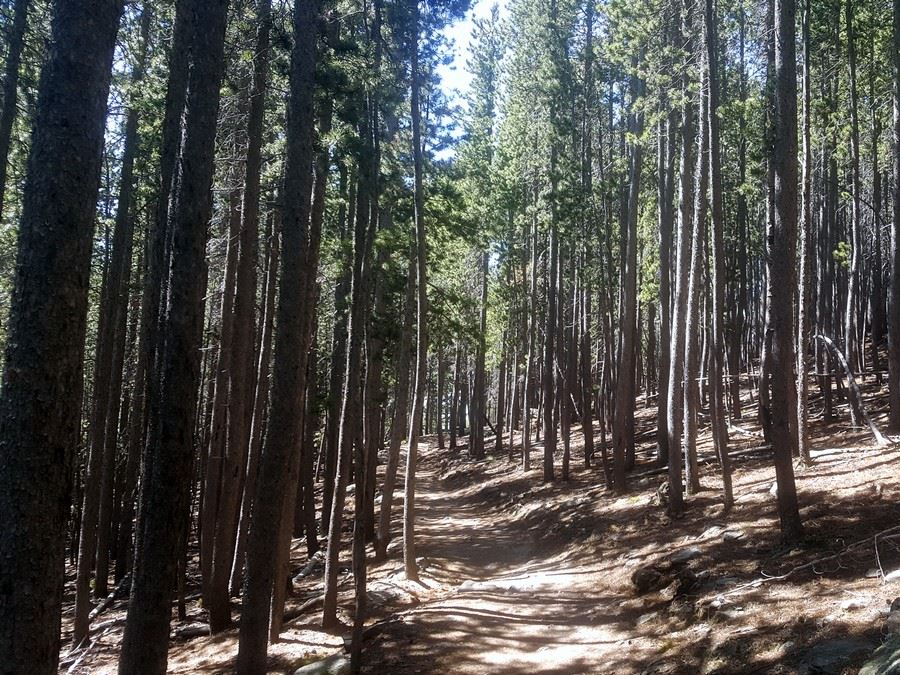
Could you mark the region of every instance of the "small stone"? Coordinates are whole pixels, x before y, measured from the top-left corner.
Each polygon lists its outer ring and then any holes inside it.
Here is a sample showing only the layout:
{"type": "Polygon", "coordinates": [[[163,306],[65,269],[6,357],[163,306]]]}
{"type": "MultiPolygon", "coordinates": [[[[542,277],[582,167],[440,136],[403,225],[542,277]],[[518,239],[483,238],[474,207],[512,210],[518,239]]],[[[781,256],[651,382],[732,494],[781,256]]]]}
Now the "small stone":
{"type": "Polygon", "coordinates": [[[722,529],[719,525],[714,525],[703,532],[703,533],[699,538],[701,539],[718,537],[722,533],[722,529]]]}
{"type": "Polygon", "coordinates": [[[746,535],[744,531],[739,529],[733,530],[728,530],[724,532],[723,536],[723,540],[727,542],[731,542],[736,541],[743,539],[746,535]]]}
{"type": "Polygon", "coordinates": [[[682,549],[671,556],[670,560],[674,563],[678,564],[687,562],[702,555],[702,551],[695,547],[687,547],[689,548],[682,549]]]}
{"type": "Polygon", "coordinates": [[[842,610],[846,610],[847,611],[860,609],[865,608],[868,604],[866,600],[859,598],[850,598],[850,599],[843,601],[840,606],[842,610]]]}
{"type": "Polygon", "coordinates": [[[350,660],[346,658],[343,654],[335,654],[323,660],[308,664],[299,668],[294,671],[293,675],[346,675],[350,673],[351,667],[350,660]]]}
{"type": "Polygon", "coordinates": [[[897,569],[885,574],[884,579],[885,582],[889,582],[900,581],[900,569],[897,569]]]}
{"type": "Polygon", "coordinates": [[[790,654],[795,648],[797,644],[793,641],[786,641],[777,648],[779,654],[782,658],[790,654]]]}
{"type": "Polygon", "coordinates": [[[777,497],[778,493],[778,489],[777,482],[773,482],[769,490],[769,494],[774,497],[777,497]]]}
{"type": "Polygon", "coordinates": [[[680,581],[676,579],[666,587],[660,591],[660,595],[664,600],[669,601],[673,600],[676,596],[679,590],[681,585],[680,581]]]}

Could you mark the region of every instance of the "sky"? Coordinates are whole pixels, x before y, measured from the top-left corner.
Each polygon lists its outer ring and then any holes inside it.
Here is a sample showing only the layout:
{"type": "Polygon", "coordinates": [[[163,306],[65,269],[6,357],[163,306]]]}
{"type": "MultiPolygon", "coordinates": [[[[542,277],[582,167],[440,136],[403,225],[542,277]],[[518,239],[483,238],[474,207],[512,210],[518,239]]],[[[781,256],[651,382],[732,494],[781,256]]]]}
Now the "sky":
{"type": "Polygon", "coordinates": [[[453,44],[454,59],[452,63],[446,66],[439,66],[438,73],[442,82],[442,88],[452,101],[464,106],[464,97],[469,88],[471,77],[465,68],[469,53],[469,46],[474,18],[484,18],[489,16],[493,4],[498,4],[501,17],[505,17],[508,0],[474,0],[472,9],[467,13],[465,19],[452,24],[444,29],[443,33],[453,44]]]}

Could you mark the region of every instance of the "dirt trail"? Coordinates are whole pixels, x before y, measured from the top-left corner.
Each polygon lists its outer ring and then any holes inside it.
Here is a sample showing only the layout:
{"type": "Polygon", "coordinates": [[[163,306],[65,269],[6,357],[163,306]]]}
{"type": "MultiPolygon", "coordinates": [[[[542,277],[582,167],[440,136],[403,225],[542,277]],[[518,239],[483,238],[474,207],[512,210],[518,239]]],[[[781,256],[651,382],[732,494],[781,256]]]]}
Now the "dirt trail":
{"type": "MultiPolygon", "coordinates": [[[[900,490],[893,484],[900,448],[868,448],[847,434],[842,448],[835,437],[818,440],[814,469],[797,471],[807,535],[802,546],[787,550],[780,547],[771,487],[774,476],[770,461],[750,449],[735,456],[735,509],[723,515],[711,449],[704,443],[703,481],[709,489],[692,499],[690,516],[672,522],[655,499],[659,475],[631,476],[631,493],[617,498],[603,489],[600,471],[573,464],[571,481],[542,484],[538,470],[524,474],[504,457],[475,462],[448,452],[426,451],[419,482],[417,529],[423,586],[412,586],[397,573],[397,550],[379,576],[390,573],[389,582],[418,597],[420,603],[392,614],[390,608],[366,634],[365,673],[529,674],[632,673],[663,675],[807,672],[818,650],[855,641],[876,646],[885,611],[900,589],[873,577],[874,553],[870,546],[855,549],[786,581],[727,594],[763,576],[773,576],[842,550],[848,544],[897,524],[900,490]],[[630,580],[635,570],[689,553],[687,566],[697,577],[688,587],[636,594],[630,580]]],[[[882,545],[879,556],[885,570],[900,569],[900,547],[882,545]]],[[[843,662],[844,672],[854,672],[867,655],[864,649],[843,662]]]]}
{"type": "Polygon", "coordinates": [[[596,577],[605,571],[597,565],[583,565],[574,554],[556,553],[553,543],[528,527],[516,506],[504,506],[502,500],[513,495],[501,486],[479,485],[481,478],[468,474],[463,485],[452,477],[443,479],[434,459],[420,477],[417,537],[423,570],[422,581],[434,598],[383,624],[366,647],[367,672],[389,673],[550,673],[621,672],[625,664],[614,656],[628,640],[628,635],[615,625],[617,600],[604,595],[596,577]]]}

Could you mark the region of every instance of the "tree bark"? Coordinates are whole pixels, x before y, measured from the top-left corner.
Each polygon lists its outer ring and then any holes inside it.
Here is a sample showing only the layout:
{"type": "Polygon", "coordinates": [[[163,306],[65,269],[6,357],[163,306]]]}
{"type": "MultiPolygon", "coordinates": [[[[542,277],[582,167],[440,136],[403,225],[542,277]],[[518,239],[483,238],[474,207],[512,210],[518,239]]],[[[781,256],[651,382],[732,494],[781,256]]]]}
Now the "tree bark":
{"type": "Polygon", "coordinates": [[[416,249],[417,306],[416,362],[413,404],[410,416],[408,449],[405,478],[403,525],[403,553],[405,576],[411,580],[418,580],[418,570],[415,553],[415,492],[417,456],[426,380],[428,342],[427,321],[428,302],[427,289],[427,248],[424,206],[423,163],[423,151],[421,132],[419,52],[419,9],[418,0],[409,0],[411,16],[411,47],[410,51],[411,85],[411,114],[414,167],[414,217],[416,249]]]}
{"type": "MultiPolygon", "coordinates": [[[[380,512],[375,550],[377,560],[385,557],[390,538],[391,520],[396,478],[400,460],[400,449],[406,430],[409,403],[410,383],[409,369],[415,302],[415,285],[414,281],[415,259],[411,250],[407,279],[402,326],[396,366],[397,380],[394,411],[390,433],[380,512]]],[[[455,406],[451,406],[450,422],[451,448],[455,446],[455,406]]],[[[458,386],[454,385],[454,400],[457,396],[458,386]]],[[[458,372],[459,360],[458,355],[455,373],[458,372]]]]}
{"type": "Polygon", "coordinates": [[[774,204],[775,208],[773,229],[768,239],[768,276],[771,302],[772,362],[771,380],[772,390],[770,417],[778,494],[778,508],[783,538],[787,542],[795,542],[802,533],[792,461],[794,441],[791,434],[789,406],[793,380],[794,342],[795,331],[791,294],[783,291],[794,287],[795,246],[797,226],[797,119],[795,21],[795,0],[775,0],[775,89],[773,166],[775,181],[774,204]]]}
{"type": "Polygon", "coordinates": [[[118,670],[124,675],[135,673],[162,673],[166,670],[172,591],[177,561],[185,537],[193,447],[193,423],[200,377],[200,356],[207,275],[205,256],[208,224],[211,214],[216,126],[224,64],[224,40],[228,0],[192,2],[189,10],[193,46],[176,191],[171,208],[172,260],[169,276],[167,309],[163,325],[159,387],[154,387],[148,438],[145,454],[138,533],[132,588],[118,670]]]}
{"type": "Polygon", "coordinates": [[[889,399],[889,417],[891,430],[895,432],[900,431],[900,3],[895,2],[893,7],[892,28],[892,48],[893,88],[892,92],[893,114],[893,220],[891,228],[891,268],[888,331],[889,399]]]}
{"type": "MultiPolygon", "coordinates": [[[[691,250],[690,224],[692,215],[694,194],[693,181],[695,160],[693,151],[694,141],[694,107],[688,98],[681,116],[680,198],[677,247],[675,270],[675,295],[672,318],[673,329],[670,350],[670,362],[668,384],[667,427],[669,454],[668,474],[669,494],[669,513],[679,517],[683,511],[682,458],[680,450],[683,427],[684,353],[686,336],[689,265],[691,250]]],[[[681,32],[689,34],[689,17],[684,17],[681,32]]],[[[682,87],[688,92],[689,83],[685,80],[682,87]]]]}
{"type": "Polygon", "coordinates": [[[700,314],[700,289],[703,260],[705,256],[705,234],[710,164],[709,151],[708,65],[704,54],[703,80],[701,88],[696,175],[690,270],[686,314],[686,335],[684,365],[684,435],[682,445],[685,464],[685,478],[687,495],[692,495],[701,490],[696,444],[700,401],[700,360],[701,356],[700,335],[703,326],[700,314]]]}
{"type": "MultiPolygon", "coordinates": [[[[107,595],[109,530],[112,501],[112,484],[117,444],[125,345],[129,279],[131,269],[134,222],[130,208],[134,184],[134,166],[139,144],[137,108],[133,100],[126,116],[124,145],[116,216],[109,262],[103,282],[98,328],[90,454],[82,510],[78,567],[76,575],[75,614],[73,622],[73,645],[81,644],[88,636],[90,609],[90,582],[96,560],[94,596],[101,599],[107,595]]],[[[141,33],[137,59],[131,77],[132,90],[138,90],[144,74],[150,14],[144,11],[141,21],[141,33]]]]}
{"type": "Polygon", "coordinates": [[[718,111],[719,107],[719,85],[717,20],[714,0],[705,0],[705,25],[707,54],[709,142],[709,175],[711,196],[712,238],[712,292],[713,296],[710,383],[712,428],[714,444],[720,463],[723,481],[724,508],[727,512],[733,505],[733,493],[724,397],[725,351],[724,327],[726,274],[725,269],[724,230],[724,212],[722,200],[721,153],[718,111]]]}
{"type": "Polygon", "coordinates": [[[65,542],[73,452],[78,443],[91,248],[114,45],[123,5],[122,0],[57,0],[54,10],[49,58],[42,72],[20,224],[13,297],[10,311],[0,413],[0,518],[4,524],[0,541],[0,646],[5,668],[14,672],[56,673],[59,653],[65,542]]]}
{"type": "Polygon", "coordinates": [[[209,612],[210,631],[215,634],[231,625],[229,588],[234,560],[241,487],[244,479],[249,440],[252,387],[251,373],[254,341],[257,251],[264,110],[268,80],[269,38],[271,27],[271,0],[259,0],[256,10],[257,29],[247,129],[248,141],[240,224],[236,239],[228,244],[238,249],[235,273],[233,304],[231,308],[231,340],[228,372],[224,373],[227,396],[227,412],[222,447],[224,451],[219,489],[218,508],[214,521],[206,525],[214,530],[208,533],[212,540],[209,580],[204,598],[209,612]]]}
{"type": "MultiPolygon", "coordinates": [[[[635,390],[635,357],[637,310],[638,221],[643,149],[641,143],[633,143],[631,150],[625,230],[626,234],[623,276],[623,293],[624,311],[621,318],[621,345],[616,382],[614,434],[614,489],[620,494],[625,492],[626,455],[629,447],[633,446],[633,421],[635,390]]],[[[632,113],[629,121],[630,131],[636,136],[641,135],[643,124],[642,113],[632,113]]],[[[630,84],[632,101],[643,93],[643,85],[637,78],[633,78],[630,84]]]]}
{"type": "Polygon", "coordinates": [[[267,245],[265,285],[258,361],[256,368],[255,386],[250,436],[250,444],[246,472],[246,485],[243,495],[234,563],[231,575],[231,595],[240,595],[244,573],[247,539],[253,504],[258,488],[259,458],[263,440],[263,432],[266,422],[271,384],[270,380],[276,292],[280,254],[279,241],[281,232],[280,217],[277,207],[273,207],[268,218],[265,238],[267,245]]]}
{"type": "Polygon", "coordinates": [[[287,481],[286,468],[299,447],[302,410],[301,406],[306,376],[303,357],[308,350],[312,291],[315,275],[307,266],[317,253],[310,226],[314,124],[314,81],[319,14],[319,0],[298,0],[294,5],[293,21],[294,35],[304,37],[295,40],[291,51],[288,107],[282,233],[282,265],[276,322],[274,368],[269,423],[260,459],[258,482],[264,489],[257,492],[248,533],[245,585],[243,596],[237,671],[248,674],[265,673],[271,598],[275,576],[287,481]]]}
{"type": "Polygon", "coordinates": [[[797,389],[797,445],[799,454],[805,465],[810,463],[808,424],[808,398],[807,353],[809,338],[810,272],[812,260],[811,234],[812,230],[812,174],[811,117],[811,90],[809,40],[810,0],[805,0],[802,21],[802,40],[803,60],[802,73],[803,97],[802,120],[802,165],[801,208],[799,242],[798,302],[797,321],[798,334],[796,347],[797,389]]]}
{"type": "Polygon", "coordinates": [[[860,259],[862,254],[861,209],[860,146],[859,134],[856,42],[854,28],[854,13],[853,0],[846,0],[845,5],[849,77],[850,146],[851,212],[850,232],[851,236],[850,267],[848,273],[848,287],[846,300],[844,330],[846,356],[850,366],[854,371],[859,372],[861,363],[859,353],[861,347],[858,343],[857,326],[857,306],[859,302],[860,270],[860,259]]]}
{"type": "Polygon", "coordinates": [[[484,420],[487,413],[486,409],[485,374],[485,348],[487,324],[488,251],[482,251],[481,256],[480,315],[475,357],[475,368],[473,384],[472,420],[469,447],[470,456],[476,459],[483,459],[485,455],[484,420]]]}

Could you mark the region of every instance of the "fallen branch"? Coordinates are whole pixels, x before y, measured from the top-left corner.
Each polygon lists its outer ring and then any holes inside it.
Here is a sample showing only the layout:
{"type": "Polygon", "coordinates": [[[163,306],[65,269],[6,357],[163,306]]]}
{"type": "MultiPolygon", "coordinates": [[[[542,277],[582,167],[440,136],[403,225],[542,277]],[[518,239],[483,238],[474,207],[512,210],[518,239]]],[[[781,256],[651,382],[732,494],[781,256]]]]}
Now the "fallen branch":
{"type": "Polygon", "coordinates": [[[324,592],[304,602],[299,606],[285,610],[283,622],[285,624],[301,616],[309,609],[313,608],[324,600],[324,592]]]}
{"type": "Polygon", "coordinates": [[[750,582],[741,585],[729,591],[715,594],[714,599],[730,597],[752,588],[757,588],[765,583],[786,580],[799,572],[813,568],[822,563],[839,558],[846,553],[851,550],[871,542],[877,542],[878,538],[900,531],[900,526],[895,526],[878,532],[871,536],[857,541],[832,554],[818,558],[793,568],[784,574],[773,576],[768,576],[764,573],[758,578],[750,582]]]}
{"type": "Polygon", "coordinates": [[[109,631],[111,627],[107,627],[105,631],[96,637],[81,653],[66,671],[66,675],[71,675],[75,672],[77,668],[90,652],[97,644],[100,638],[101,638],[109,631]]]}
{"type": "Polygon", "coordinates": [[[728,425],[728,430],[735,433],[746,436],[757,438],[765,438],[762,432],[749,430],[732,423],[728,424],[728,425]]]}
{"type": "Polygon", "coordinates": [[[181,627],[172,632],[172,637],[176,639],[182,639],[187,640],[199,637],[205,637],[211,635],[209,625],[205,623],[198,623],[181,627]]]}
{"type": "Polygon", "coordinates": [[[92,621],[110,607],[113,603],[128,586],[130,583],[130,573],[125,575],[103,601],[96,606],[89,614],[89,619],[92,621]]]}
{"type": "MultiPolygon", "coordinates": [[[[860,415],[874,437],[877,444],[881,446],[891,444],[881,433],[872,421],[865,409],[861,393],[855,378],[843,353],[830,338],[822,334],[812,336],[826,345],[839,363],[844,371],[849,387],[851,402],[851,409],[856,417],[860,415]]],[[[854,424],[859,423],[855,419],[854,424]]]]}

